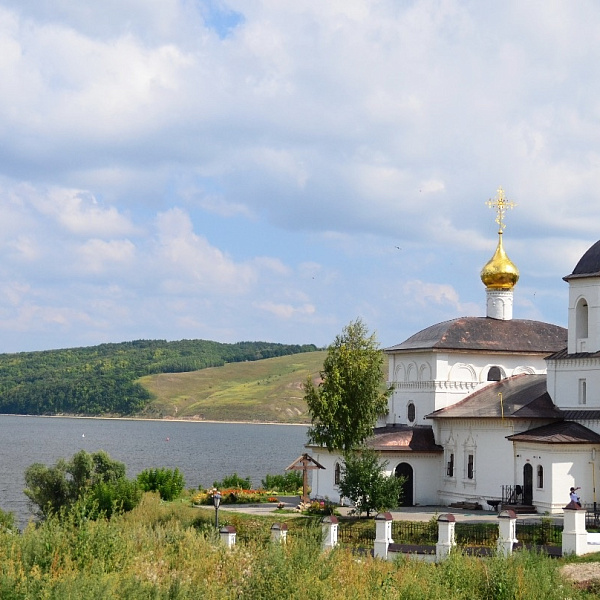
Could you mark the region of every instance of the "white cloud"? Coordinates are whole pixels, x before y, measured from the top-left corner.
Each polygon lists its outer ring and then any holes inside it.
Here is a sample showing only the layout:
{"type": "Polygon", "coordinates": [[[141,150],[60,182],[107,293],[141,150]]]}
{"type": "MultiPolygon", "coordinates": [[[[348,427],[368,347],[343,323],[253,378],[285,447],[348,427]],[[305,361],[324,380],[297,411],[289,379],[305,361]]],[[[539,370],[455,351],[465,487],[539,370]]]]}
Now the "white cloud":
{"type": "Polygon", "coordinates": [[[269,301],[259,302],[253,304],[259,309],[268,312],[281,319],[290,319],[299,316],[310,316],[316,313],[316,308],[311,304],[304,304],[299,306],[295,306],[288,304],[277,303],[269,301]]]}
{"type": "Polygon", "coordinates": [[[41,213],[54,219],[69,232],[78,235],[99,235],[105,237],[134,233],[135,229],[127,217],[119,213],[118,209],[113,206],[104,207],[100,205],[94,196],[81,190],[59,189],[55,188],[48,191],[46,195],[32,197],[32,203],[41,213]]]}
{"type": "Polygon", "coordinates": [[[156,222],[158,236],[156,249],[157,267],[161,268],[164,278],[164,289],[170,293],[180,293],[193,290],[201,290],[206,293],[219,294],[224,293],[243,294],[256,280],[256,271],[248,264],[237,264],[222,251],[210,245],[205,237],[194,234],[192,223],[188,215],[181,209],[175,208],[159,215],[156,222]]]}
{"type": "Polygon", "coordinates": [[[83,270],[88,273],[99,273],[104,272],[117,266],[128,266],[132,264],[135,258],[135,246],[130,240],[114,240],[106,241],[98,239],[90,239],[80,247],[79,252],[83,270]]]}

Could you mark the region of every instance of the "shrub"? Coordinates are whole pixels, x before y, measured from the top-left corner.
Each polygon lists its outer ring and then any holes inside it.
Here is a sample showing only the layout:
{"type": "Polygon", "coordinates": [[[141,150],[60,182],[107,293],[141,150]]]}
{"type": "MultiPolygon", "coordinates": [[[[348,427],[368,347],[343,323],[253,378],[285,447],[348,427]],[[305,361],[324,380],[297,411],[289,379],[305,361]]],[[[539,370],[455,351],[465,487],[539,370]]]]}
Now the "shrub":
{"type": "Polygon", "coordinates": [[[5,511],[0,508],[0,531],[11,531],[15,530],[15,517],[14,513],[5,511]]]}
{"type": "Polygon", "coordinates": [[[27,487],[24,492],[36,509],[38,516],[45,518],[53,514],[64,516],[80,499],[84,498],[84,504],[89,507],[88,517],[95,518],[101,513],[109,517],[112,513],[133,508],[140,499],[136,484],[126,481],[124,463],[114,460],[103,450],[91,454],[82,449],[68,461],[61,459],[52,467],[37,463],[30,465],[25,472],[25,480],[27,487]]]}
{"type": "Polygon", "coordinates": [[[302,472],[291,470],[282,475],[275,475],[267,474],[261,482],[262,487],[267,490],[272,490],[280,492],[296,493],[303,485],[303,477],[302,472]]]}
{"type": "Polygon", "coordinates": [[[242,478],[236,472],[232,475],[224,477],[222,481],[217,481],[213,482],[213,487],[219,489],[243,489],[248,490],[252,488],[252,485],[250,477],[242,478]]]}
{"type": "Polygon", "coordinates": [[[157,491],[163,501],[171,501],[180,496],[185,486],[184,478],[181,472],[177,468],[173,470],[165,468],[153,468],[145,470],[138,474],[137,481],[143,491],[157,491]]]}

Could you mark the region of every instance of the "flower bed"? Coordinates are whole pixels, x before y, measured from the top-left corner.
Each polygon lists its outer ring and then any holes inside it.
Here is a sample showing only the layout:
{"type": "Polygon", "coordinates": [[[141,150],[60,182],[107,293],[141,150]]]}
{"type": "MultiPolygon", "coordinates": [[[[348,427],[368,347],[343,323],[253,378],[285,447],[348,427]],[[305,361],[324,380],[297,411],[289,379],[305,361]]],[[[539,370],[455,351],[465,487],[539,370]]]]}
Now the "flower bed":
{"type": "Polygon", "coordinates": [[[213,496],[218,490],[221,495],[221,505],[233,504],[270,503],[278,502],[278,499],[266,490],[258,490],[238,489],[230,488],[232,489],[215,490],[217,489],[201,490],[192,496],[192,503],[196,505],[213,505],[213,496]]]}

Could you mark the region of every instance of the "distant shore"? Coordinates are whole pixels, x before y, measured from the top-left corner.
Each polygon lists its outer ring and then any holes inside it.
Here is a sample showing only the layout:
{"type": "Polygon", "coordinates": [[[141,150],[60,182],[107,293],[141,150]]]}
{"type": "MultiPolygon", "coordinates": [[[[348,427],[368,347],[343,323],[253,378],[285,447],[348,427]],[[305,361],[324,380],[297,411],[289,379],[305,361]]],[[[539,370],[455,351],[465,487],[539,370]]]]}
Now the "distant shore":
{"type": "Polygon", "coordinates": [[[224,420],[216,420],[193,418],[179,418],[169,417],[163,418],[141,417],[130,416],[126,417],[106,416],[67,415],[69,414],[45,415],[12,414],[0,413],[0,416],[43,418],[58,418],[81,419],[108,420],[143,421],[170,422],[193,423],[208,423],[213,424],[217,423],[228,424],[261,425],[279,425],[292,426],[309,427],[310,423],[291,423],[263,421],[250,421],[244,420],[240,421],[224,420]]]}

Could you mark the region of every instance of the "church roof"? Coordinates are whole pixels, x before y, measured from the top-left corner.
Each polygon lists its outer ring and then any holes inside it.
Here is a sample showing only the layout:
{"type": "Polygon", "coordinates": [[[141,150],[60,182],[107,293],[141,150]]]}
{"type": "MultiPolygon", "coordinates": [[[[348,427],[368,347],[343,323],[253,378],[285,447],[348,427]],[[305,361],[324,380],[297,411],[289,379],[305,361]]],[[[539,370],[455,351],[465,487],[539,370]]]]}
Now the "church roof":
{"type": "Polygon", "coordinates": [[[510,441],[543,443],[548,444],[596,444],[600,443],[600,435],[578,423],[570,421],[560,421],[506,437],[510,441]]]}
{"type": "Polygon", "coordinates": [[[418,426],[412,427],[404,425],[394,425],[374,429],[373,436],[367,440],[367,445],[372,448],[379,451],[425,452],[429,453],[433,452],[438,453],[443,451],[443,448],[435,443],[432,427],[428,426],[418,426]]]}
{"type": "Polygon", "coordinates": [[[471,350],[475,351],[550,354],[558,351],[567,345],[567,330],[562,327],[538,321],[514,319],[510,320],[502,320],[485,317],[463,317],[433,325],[415,334],[400,344],[384,349],[389,353],[414,350],[471,350]]]}
{"type": "Polygon", "coordinates": [[[549,360],[557,360],[591,358],[596,358],[600,357],[600,351],[592,352],[586,352],[568,353],[568,348],[563,348],[561,350],[546,357],[549,360]]]}
{"type": "Polygon", "coordinates": [[[520,374],[489,385],[473,393],[454,405],[430,413],[427,418],[504,418],[551,419],[564,419],[562,411],[555,406],[547,391],[546,384],[546,375],[540,375],[520,374]]]}
{"type": "Polygon", "coordinates": [[[600,420],[600,410],[596,409],[563,409],[563,412],[565,420],[582,421],[600,420]]]}
{"type": "Polygon", "coordinates": [[[600,277],[600,242],[599,240],[586,251],[577,264],[571,274],[563,278],[566,282],[571,279],[590,277],[600,277]]]}

